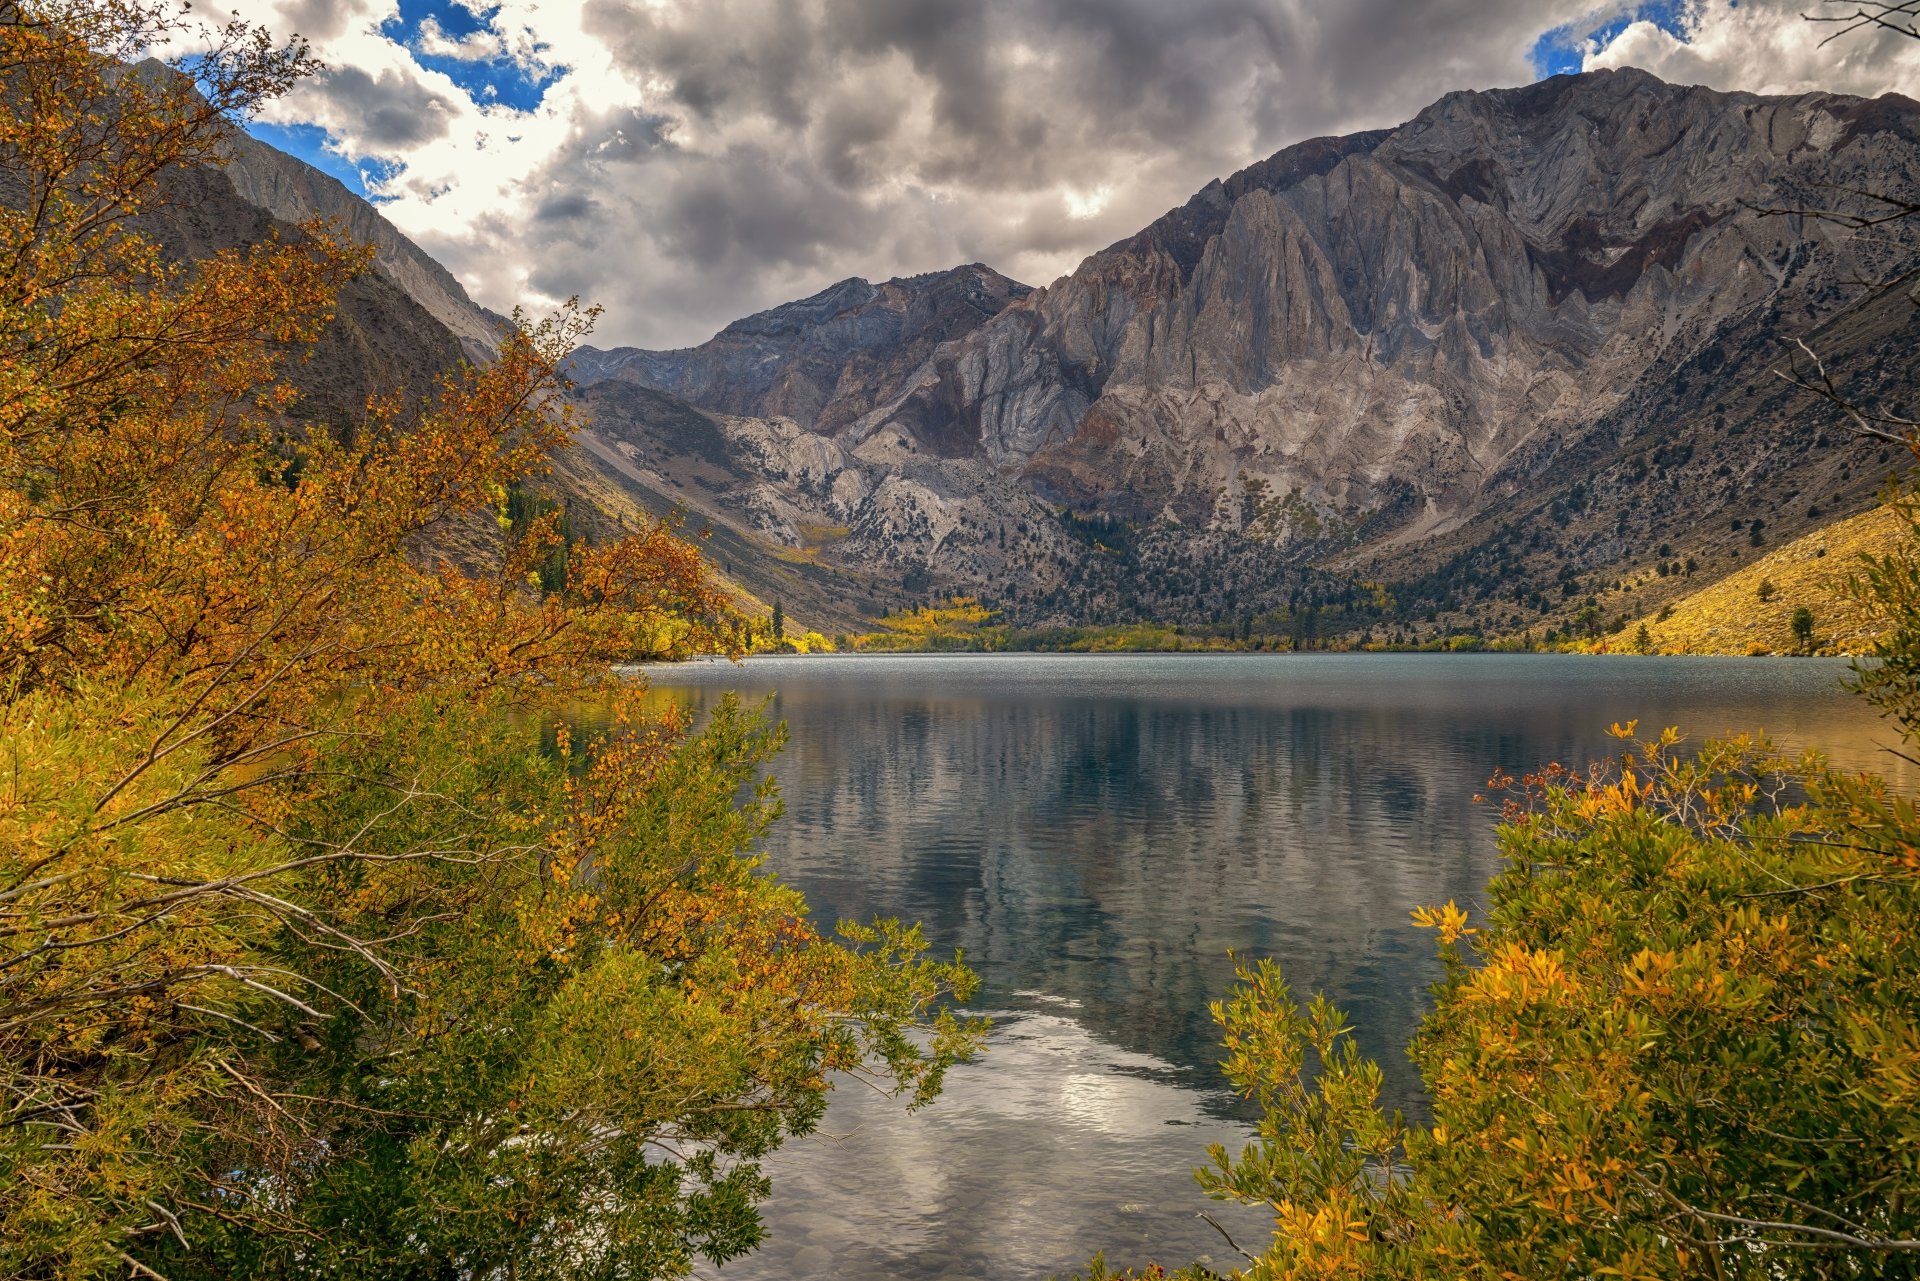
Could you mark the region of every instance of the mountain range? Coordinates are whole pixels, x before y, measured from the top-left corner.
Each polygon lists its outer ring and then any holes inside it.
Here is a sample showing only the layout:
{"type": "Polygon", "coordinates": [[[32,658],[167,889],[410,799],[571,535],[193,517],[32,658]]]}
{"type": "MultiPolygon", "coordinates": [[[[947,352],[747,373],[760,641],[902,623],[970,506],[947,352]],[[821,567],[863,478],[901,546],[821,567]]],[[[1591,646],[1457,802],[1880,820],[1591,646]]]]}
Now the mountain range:
{"type": "MultiPolygon", "coordinates": [[[[1864,232],[1792,210],[1874,208],[1861,191],[1909,198],[1920,166],[1920,104],[1901,97],[1723,94],[1625,69],[1556,77],[1521,89],[1451,93],[1399,128],[1301,142],[1216,183],[1055,282],[1033,289],[978,263],[879,283],[853,279],[729,325],[703,345],[678,351],[580,348],[569,370],[589,425],[553,482],[586,533],[676,509],[709,535],[709,552],[744,589],[821,631],[864,629],[885,610],[952,594],[976,596],[1017,623],[1213,622],[1385,592],[1405,633],[1543,630],[1597,600],[1626,616],[1739,566],[1760,548],[1870,507],[1894,460],[1845,430],[1836,410],[1778,376],[1809,349],[1854,396],[1894,407],[1907,402],[1919,323],[1913,298],[1872,286],[1915,262],[1916,229],[1901,221],[1864,232]]],[[[487,358],[503,323],[362,200],[300,162],[239,136],[232,160],[167,216],[181,253],[257,234],[263,221],[333,216],[376,246],[377,270],[347,306],[315,399],[344,406],[364,381],[419,377],[435,361],[487,358]]]]}

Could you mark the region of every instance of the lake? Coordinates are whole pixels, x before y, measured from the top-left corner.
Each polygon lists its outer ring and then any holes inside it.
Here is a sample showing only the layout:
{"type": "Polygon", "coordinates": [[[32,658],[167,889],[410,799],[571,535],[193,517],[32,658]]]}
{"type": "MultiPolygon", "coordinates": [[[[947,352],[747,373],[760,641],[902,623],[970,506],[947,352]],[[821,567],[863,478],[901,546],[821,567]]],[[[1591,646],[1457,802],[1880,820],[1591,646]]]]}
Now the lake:
{"type": "Polygon", "coordinates": [[[1211,1142],[1242,1143],[1249,1115],[1221,1080],[1208,1006],[1232,981],[1231,951],[1276,957],[1298,993],[1329,992],[1352,1018],[1361,1047],[1383,1063],[1389,1104],[1420,1113],[1419,1081],[1404,1054],[1438,972],[1431,935],[1410,925],[1412,907],[1450,899],[1476,906],[1498,864],[1491,807],[1472,800],[1495,771],[1583,763],[1618,749],[1605,728],[1627,718],[1701,735],[1763,727],[1784,745],[1821,745],[1840,766],[1912,773],[1886,751],[1898,737],[1841,686],[1845,663],[1821,660],[1368,654],[1364,655],[824,656],[690,664],[648,671],[655,690],[699,708],[737,690],[789,724],[792,741],[775,766],[787,809],[766,845],[770,866],[803,890],[822,919],[892,915],[921,921],[937,951],[962,948],[983,981],[972,1008],[996,1019],[985,1056],[953,1073],[942,1099],[917,1114],[859,1088],[838,1093],[820,1135],[789,1145],[771,1164],[770,1239],[757,1255],[697,1274],[731,1281],[1032,1276],[1078,1268],[1099,1248],[1114,1262],[1230,1260],[1204,1209],[1253,1249],[1265,1242],[1264,1216],[1206,1201],[1187,1174],[1211,1142]]]}

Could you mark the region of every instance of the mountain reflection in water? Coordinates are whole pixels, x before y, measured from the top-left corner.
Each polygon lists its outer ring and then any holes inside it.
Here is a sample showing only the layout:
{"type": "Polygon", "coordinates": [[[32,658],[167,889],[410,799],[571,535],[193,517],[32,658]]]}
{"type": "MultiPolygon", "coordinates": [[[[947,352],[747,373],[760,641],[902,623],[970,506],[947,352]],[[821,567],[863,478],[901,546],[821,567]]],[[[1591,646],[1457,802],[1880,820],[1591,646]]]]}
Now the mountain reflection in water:
{"type": "Polygon", "coordinates": [[[811,657],[651,669],[655,692],[700,709],[735,689],[789,723],[792,742],[774,766],[787,806],[766,847],[770,866],[804,891],[821,919],[891,915],[920,920],[936,950],[962,949],[984,980],[975,1008],[997,1013],[988,1055],[953,1074],[943,1099],[917,1115],[854,1091],[835,1100],[822,1138],[795,1145],[775,1159],[769,1242],[756,1256],[701,1273],[731,1278],[1034,1275],[1078,1266],[1099,1247],[1118,1262],[1231,1255],[1195,1212],[1212,1209],[1246,1245],[1266,1239],[1260,1216],[1213,1208],[1185,1176],[1210,1142],[1241,1142],[1248,1114],[1222,1083],[1208,1006],[1232,980],[1231,951],[1276,957],[1298,994],[1326,991],[1349,1013],[1362,1049],[1382,1062],[1388,1104],[1419,1113],[1418,1079],[1404,1054],[1438,972],[1431,938],[1409,924],[1413,906],[1450,899],[1476,906],[1497,866],[1492,807],[1472,801],[1495,771],[1583,763],[1619,748],[1604,730],[1629,718],[1698,735],[1762,726],[1784,745],[1821,745],[1840,766],[1907,774],[1885,750],[1897,737],[1839,685],[1846,665],[1827,661],[1425,655],[811,657]]]}

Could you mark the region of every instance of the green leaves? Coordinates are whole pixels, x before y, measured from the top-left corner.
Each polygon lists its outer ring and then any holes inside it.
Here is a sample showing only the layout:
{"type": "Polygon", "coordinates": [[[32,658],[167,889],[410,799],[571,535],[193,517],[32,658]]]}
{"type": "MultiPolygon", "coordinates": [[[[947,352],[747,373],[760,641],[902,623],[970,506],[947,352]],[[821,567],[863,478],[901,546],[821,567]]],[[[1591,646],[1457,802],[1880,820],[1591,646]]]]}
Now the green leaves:
{"type": "Polygon", "coordinates": [[[1377,1065],[1359,1056],[1344,1017],[1321,996],[1301,1010],[1271,960],[1239,967],[1239,985],[1227,1001],[1211,1008],[1225,1030],[1226,1072],[1235,1087],[1263,1108],[1257,1140],[1235,1157],[1218,1145],[1209,1150],[1214,1166],[1195,1171],[1201,1186],[1214,1196],[1273,1206],[1277,1221],[1273,1243],[1247,1276],[1259,1277],[1286,1275],[1318,1256],[1337,1256],[1356,1267],[1405,1212],[1399,1198],[1405,1128],[1400,1116],[1383,1114],[1376,1104],[1382,1078],[1377,1065]]]}

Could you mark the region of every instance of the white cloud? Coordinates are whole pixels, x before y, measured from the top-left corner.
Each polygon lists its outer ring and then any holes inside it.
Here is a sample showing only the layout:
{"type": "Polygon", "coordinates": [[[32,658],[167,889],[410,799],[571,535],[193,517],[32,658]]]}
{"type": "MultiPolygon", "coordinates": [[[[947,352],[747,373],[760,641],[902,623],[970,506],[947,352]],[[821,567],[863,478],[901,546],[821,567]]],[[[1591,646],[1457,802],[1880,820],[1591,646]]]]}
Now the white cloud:
{"type": "Polygon", "coordinates": [[[482,61],[501,57],[505,52],[505,45],[498,33],[485,29],[479,29],[457,38],[448,35],[430,14],[421,22],[416,36],[417,46],[423,54],[469,61],[482,61]]]}
{"type": "Polygon", "coordinates": [[[1795,94],[1820,90],[1872,97],[1889,92],[1920,93],[1920,42],[1885,31],[1865,30],[1840,35],[1842,24],[1808,21],[1806,14],[1837,17],[1854,12],[1855,6],[1821,8],[1814,0],[1692,0],[1683,11],[1677,36],[1646,20],[1633,22],[1608,42],[1589,42],[1582,64],[1588,69],[1634,65],[1673,82],[1770,94],[1795,94]]]}

